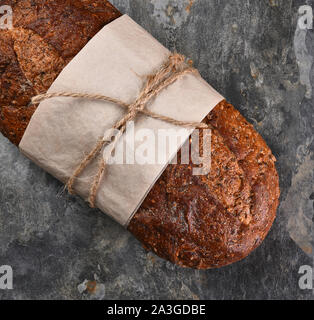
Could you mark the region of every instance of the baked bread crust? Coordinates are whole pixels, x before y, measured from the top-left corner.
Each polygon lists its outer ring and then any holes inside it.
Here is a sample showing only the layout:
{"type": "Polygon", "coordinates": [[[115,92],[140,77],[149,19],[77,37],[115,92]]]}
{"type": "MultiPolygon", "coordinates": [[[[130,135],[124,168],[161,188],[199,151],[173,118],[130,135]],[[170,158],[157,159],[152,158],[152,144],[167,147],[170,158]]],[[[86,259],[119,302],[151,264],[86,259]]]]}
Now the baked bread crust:
{"type": "Polygon", "coordinates": [[[275,158],[263,139],[236,109],[226,101],[222,101],[211,112],[203,122],[213,125],[212,138],[211,171],[207,176],[196,176],[191,173],[192,165],[169,165],[152,189],[139,210],[131,221],[128,228],[148,249],[153,251],[162,257],[184,267],[191,267],[199,269],[206,269],[224,266],[244,258],[264,240],[275,218],[279,195],[279,183],[278,176],[275,166],[275,158]]]}
{"type": "MultiPolygon", "coordinates": [[[[13,12],[13,30],[0,30],[0,130],[11,142],[18,145],[34,111],[35,107],[28,107],[31,97],[47,91],[57,76],[67,64],[104,25],[121,16],[120,12],[107,1],[99,0],[94,1],[86,0],[56,0],[52,1],[46,0],[6,0],[4,4],[12,6],[13,12]]],[[[0,0],[0,5],[4,2],[0,0]]]]}
{"type": "MultiPolygon", "coordinates": [[[[181,266],[203,269],[223,266],[244,258],[261,243],[267,234],[275,218],[279,195],[279,184],[274,157],[263,139],[232,105],[222,100],[207,117],[204,121],[213,126],[212,137],[212,161],[210,174],[203,176],[195,176],[191,175],[192,165],[169,165],[150,192],[142,205],[129,224],[128,228],[143,244],[146,249],[154,251],[157,255],[181,266]]],[[[18,145],[36,107],[28,107],[32,95],[46,92],[52,83],[64,67],[95,34],[105,25],[121,15],[108,1],[72,0],[39,1],[35,0],[5,1],[14,9],[14,30],[0,30],[0,130],[13,144],[18,145]]]]}

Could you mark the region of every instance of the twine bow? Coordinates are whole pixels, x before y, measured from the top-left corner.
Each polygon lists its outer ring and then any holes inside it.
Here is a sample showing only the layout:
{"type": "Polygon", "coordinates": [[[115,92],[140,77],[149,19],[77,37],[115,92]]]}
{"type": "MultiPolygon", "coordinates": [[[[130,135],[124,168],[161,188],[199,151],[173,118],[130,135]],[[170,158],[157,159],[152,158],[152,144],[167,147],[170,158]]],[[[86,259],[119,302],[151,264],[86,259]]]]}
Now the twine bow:
{"type": "Polygon", "coordinates": [[[38,104],[44,100],[56,97],[65,97],[80,98],[104,101],[113,103],[121,106],[127,109],[126,115],[115,124],[113,129],[120,130],[112,142],[111,135],[106,135],[98,140],[91,152],[85,157],[75,170],[73,174],[69,179],[66,184],[69,193],[74,194],[73,186],[79,175],[83,172],[90,162],[94,160],[105,146],[108,146],[109,150],[107,158],[101,157],[99,162],[98,171],[91,185],[88,201],[91,207],[95,208],[96,195],[102,178],[105,172],[108,157],[112,154],[126,129],[127,122],[134,120],[139,113],[160,120],[179,126],[190,128],[196,128],[205,129],[210,127],[203,123],[181,121],[149,111],[145,108],[149,101],[158,95],[161,91],[169,86],[179,79],[188,74],[198,74],[197,70],[185,62],[185,57],[177,53],[173,53],[169,57],[166,63],[154,74],[147,77],[145,84],[137,99],[132,104],[128,104],[120,100],[112,98],[107,96],[90,94],[65,92],[41,94],[32,98],[31,104],[38,104]]]}

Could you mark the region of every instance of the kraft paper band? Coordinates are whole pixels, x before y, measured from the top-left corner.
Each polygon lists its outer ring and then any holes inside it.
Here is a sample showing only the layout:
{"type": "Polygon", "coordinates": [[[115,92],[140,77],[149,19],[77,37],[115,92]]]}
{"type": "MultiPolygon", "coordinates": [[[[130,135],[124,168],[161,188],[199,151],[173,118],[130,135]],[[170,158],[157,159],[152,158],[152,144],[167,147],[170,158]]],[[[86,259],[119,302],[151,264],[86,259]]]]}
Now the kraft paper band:
{"type": "MultiPolygon", "coordinates": [[[[170,54],[168,50],[128,16],[124,15],[104,27],[63,70],[48,92],[71,92],[94,93],[112,97],[130,103],[135,100],[142,88],[145,77],[159,69],[170,54]]],[[[76,167],[89,152],[97,140],[123,116],[125,110],[109,103],[72,98],[52,98],[41,103],[34,114],[19,146],[21,152],[45,170],[64,183],[71,177],[76,167]]],[[[163,164],[114,164],[109,166],[97,194],[95,206],[126,227],[152,187],[176,153],[169,154],[164,150],[167,161],[163,164]]],[[[147,108],[151,111],[182,121],[199,122],[224,98],[200,77],[190,74],[179,80],[159,94],[147,108]]],[[[75,192],[84,198],[88,198],[90,185],[98,169],[97,160],[84,171],[75,184],[75,192]]],[[[149,128],[157,134],[158,129],[178,129],[178,127],[166,122],[140,115],[135,121],[134,135],[140,130],[149,128]]],[[[131,141],[125,133],[120,141],[121,147],[131,141]]],[[[142,142],[136,141],[134,146],[128,145],[129,152],[134,152],[142,142]]],[[[186,131],[185,140],[187,140],[193,129],[186,131]]]]}

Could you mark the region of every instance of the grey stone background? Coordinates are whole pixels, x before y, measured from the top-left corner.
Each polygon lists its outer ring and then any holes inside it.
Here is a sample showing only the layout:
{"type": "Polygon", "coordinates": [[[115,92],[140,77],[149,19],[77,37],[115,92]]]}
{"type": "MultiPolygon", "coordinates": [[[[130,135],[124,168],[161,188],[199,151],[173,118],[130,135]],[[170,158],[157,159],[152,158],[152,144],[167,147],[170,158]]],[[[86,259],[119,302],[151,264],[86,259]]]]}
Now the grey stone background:
{"type": "Polygon", "coordinates": [[[243,261],[217,270],[199,271],[179,268],[145,251],[137,240],[120,226],[98,211],[92,210],[81,200],[62,192],[62,185],[22,156],[4,137],[0,136],[0,264],[12,265],[14,272],[14,289],[9,291],[0,290],[0,299],[242,299],[313,299],[313,292],[309,290],[300,290],[298,284],[300,265],[313,265],[312,247],[313,203],[313,98],[311,94],[311,57],[314,53],[313,31],[297,31],[298,7],[305,4],[313,5],[312,1],[272,0],[113,0],[113,4],[129,15],[155,36],[161,43],[192,58],[204,78],[238,108],[264,137],[278,159],[277,167],[280,175],[281,203],[275,223],[269,235],[262,245],[243,261]],[[87,286],[96,285],[94,292],[90,293],[87,286]]]}

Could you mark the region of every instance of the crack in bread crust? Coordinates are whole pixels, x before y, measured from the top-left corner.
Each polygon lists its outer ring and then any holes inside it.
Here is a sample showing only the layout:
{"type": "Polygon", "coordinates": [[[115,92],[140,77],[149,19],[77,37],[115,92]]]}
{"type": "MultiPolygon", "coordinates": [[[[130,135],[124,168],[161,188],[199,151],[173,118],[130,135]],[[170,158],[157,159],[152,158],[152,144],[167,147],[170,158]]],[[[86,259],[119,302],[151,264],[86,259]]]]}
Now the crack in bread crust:
{"type": "MultiPolygon", "coordinates": [[[[146,249],[154,251],[157,255],[181,266],[203,269],[223,266],[242,259],[258,246],[266,236],[275,218],[279,195],[279,185],[274,156],[262,138],[234,107],[224,100],[211,111],[205,121],[214,127],[212,138],[212,168],[207,176],[192,176],[192,165],[168,165],[129,224],[128,228],[142,243],[146,249]]],[[[108,1],[74,0],[41,1],[37,0],[8,0],[6,4],[11,5],[14,10],[14,31],[0,30],[0,131],[14,144],[18,146],[36,107],[26,107],[36,93],[45,92],[63,68],[103,26],[121,15],[108,1]]]]}
{"type": "Polygon", "coordinates": [[[38,94],[46,92],[63,69],[65,65],[65,61],[59,55],[54,48],[50,46],[38,35],[30,30],[27,30],[23,28],[14,28],[11,33],[14,45],[14,50],[21,70],[26,78],[32,85],[37,95],[38,94]]]}
{"type": "Polygon", "coordinates": [[[14,120],[14,115],[19,119],[29,119],[35,108],[27,108],[32,96],[46,91],[61,71],[66,65],[104,25],[121,16],[120,12],[107,1],[75,0],[57,0],[53,1],[43,0],[7,0],[6,4],[12,6],[14,14],[13,30],[0,30],[0,116],[0,131],[13,143],[18,145],[26,128],[25,123],[20,123],[20,120],[14,120]]]}

